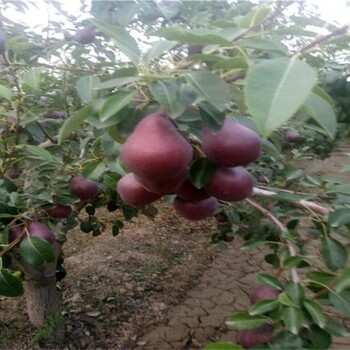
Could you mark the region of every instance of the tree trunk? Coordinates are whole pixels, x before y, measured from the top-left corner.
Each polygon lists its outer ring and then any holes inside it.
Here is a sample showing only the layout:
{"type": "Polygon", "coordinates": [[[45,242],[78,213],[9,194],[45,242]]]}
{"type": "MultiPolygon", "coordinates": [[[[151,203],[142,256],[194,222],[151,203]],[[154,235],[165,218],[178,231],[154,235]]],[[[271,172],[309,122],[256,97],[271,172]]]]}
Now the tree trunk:
{"type": "Polygon", "coordinates": [[[44,277],[40,280],[26,280],[24,283],[25,294],[27,306],[27,310],[30,321],[35,327],[43,327],[46,321],[51,321],[58,320],[61,314],[62,304],[61,297],[56,285],[56,279],[54,275],[49,277],[44,277]]]}
{"type": "Polygon", "coordinates": [[[56,275],[55,277],[57,261],[61,253],[61,244],[57,242],[53,246],[55,253],[55,258],[54,262],[48,263],[42,266],[35,267],[22,261],[22,265],[25,275],[24,288],[28,315],[31,323],[37,327],[49,326],[51,329],[53,338],[58,341],[63,340],[64,334],[64,325],[62,321],[61,310],[62,312],[62,301],[61,294],[56,284],[56,275]]]}

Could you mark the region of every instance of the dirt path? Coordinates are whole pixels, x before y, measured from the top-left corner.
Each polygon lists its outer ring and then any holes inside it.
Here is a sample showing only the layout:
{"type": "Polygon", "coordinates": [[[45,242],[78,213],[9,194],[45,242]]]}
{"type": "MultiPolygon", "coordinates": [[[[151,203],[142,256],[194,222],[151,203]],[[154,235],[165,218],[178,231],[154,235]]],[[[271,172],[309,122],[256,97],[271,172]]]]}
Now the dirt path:
{"type": "Polygon", "coordinates": [[[249,302],[247,293],[256,282],[255,273],[267,267],[263,260],[263,253],[255,250],[242,252],[239,248],[241,241],[237,239],[232,242],[229,249],[216,258],[202,276],[198,285],[187,293],[186,299],[181,303],[170,310],[160,325],[141,338],[138,343],[145,348],[158,349],[178,349],[201,348],[209,342],[218,340],[235,341],[236,332],[225,326],[225,319],[236,311],[247,309],[249,302]]]}

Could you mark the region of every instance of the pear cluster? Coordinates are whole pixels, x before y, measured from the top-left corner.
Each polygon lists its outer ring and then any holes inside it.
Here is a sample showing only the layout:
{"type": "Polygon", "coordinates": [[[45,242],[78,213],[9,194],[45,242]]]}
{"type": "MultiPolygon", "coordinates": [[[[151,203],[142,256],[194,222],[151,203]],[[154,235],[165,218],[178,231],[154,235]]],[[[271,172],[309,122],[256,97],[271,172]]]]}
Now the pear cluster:
{"type": "Polygon", "coordinates": [[[193,150],[191,145],[177,130],[173,123],[161,112],[156,112],[147,116],[140,121],[121,148],[120,157],[123,162],[131,171],[120,179],[117,185],[117,191],[124,202],[133,206],[143,206],[151,203],[168,194],[176,194],[173,206],[178,213],[189,220],[200,220],[214,214],[218,207],[218,200],[233,201],[238,201],[251,195],[253,187],[253,176],[243,167],[259,158],[261,150],[261,141],[258,135],[250,129],[228,118],[224,122],[222,128],[216,133],[205,126],[202,133],[202,149],[205,156],[219,167],[212,179],[202,188],[198,189],[191,182],[188,175],[189,166],[193,158],[193,150]]]}

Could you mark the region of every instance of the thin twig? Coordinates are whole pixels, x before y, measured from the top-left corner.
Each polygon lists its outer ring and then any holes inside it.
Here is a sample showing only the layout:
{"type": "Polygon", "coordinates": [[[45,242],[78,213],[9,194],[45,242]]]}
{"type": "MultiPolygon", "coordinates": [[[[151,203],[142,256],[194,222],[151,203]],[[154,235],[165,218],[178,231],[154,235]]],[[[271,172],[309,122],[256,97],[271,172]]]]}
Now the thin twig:
{"type": "MultiPolygon", "coordinates": [[[[298,201],[295,201],[286,199],[284,200],[289,202],[293,205],[302,208],[306,208],[313,211],[314,212],[319,214],[326,215],[330,213],[331,209],[322,205],[318,203],[302,199],[298,201]]],[[[271,191],[254,187],[253,190],[253,196],[270,197],[280,194],[277,192],[271,191]]]]}
{"type": "MultiPolygon", "coordinates": [[[[259,211],[265,216],[272,221],[279,230],[284,233],[288,233],[288,230],[286,226],[277,218],[270,212],[259,204],[252,200],[248,198],[244,200],[256,209],[259,211]]],[[[291,267],[291,271],[293,282],[298,283],[300,282],[300,278],[297,271],[295,267],[291,267]]],[[[287,242],[289,252],[291,256],[296,256],[297,252],[294,245],[290,242],[287,242]]]]}

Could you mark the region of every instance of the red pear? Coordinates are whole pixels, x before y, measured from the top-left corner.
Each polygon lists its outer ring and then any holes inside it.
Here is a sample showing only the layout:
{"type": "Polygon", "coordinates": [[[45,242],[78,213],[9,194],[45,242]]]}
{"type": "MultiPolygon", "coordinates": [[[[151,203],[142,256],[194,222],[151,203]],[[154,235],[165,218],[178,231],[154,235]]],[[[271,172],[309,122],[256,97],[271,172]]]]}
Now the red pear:
{"type": "Polygon", "coordinates": [[[180,176],[187,168],[192,158],[192,147],[178,132],[172,122],[165,117],[160,111],[149,115],[139,122],[133,132],[128,138],[121,148],[120,156],[123,162],[137,175],[142,178],[146,178],[155,181],[162,181],[180,176]]]}
{"type": "Polygon", "coordinates": [[[210,196],[203,188],[199,189],[194,186],[189,179],[187,179],[176,192],[177,196],[182,199],[185,200],[199,200],[204,199],[210,197],[210,196]]]}
{"type": "Polygon", "coordinates": [[[186,170],[181,174],[178,177],[160,181],[159,180],[155,181],[148,179],[136,176],[137,180],[141,183],[144,188],[150,192],[155,193],[162,195],[168,194],[172,194],[176,192],[187,178],[188,174],[187,170],[186,170]]]}
{"type": "Polygon", "coordinates": [[[128,173],[121,178],[118,182],[117,187],[117,191],[123,201],[132,206],[143,206],[151,203],[157,200],[161,197],[159,194],[152,193],[146,190],[139,182],[136,178],[135,174],[131,173],[128,173]]]}
{"type": "Polygon", "coordinates": [[[251,174],[243,167],[239,166],[239,167],[228,168],[222,167],[218,169],[213,177],[209,182],[204,188],[209,194],[219,199],[227,201],[238,201],[245,198],[249,197],[252,193],[253,187],[253,178],[251,174]]]}
{"type": "Polygon", "coordinates": [[[9,241],[11,242],[15,240],[22,235],[24,231],[24,227],[23,223],[21,224],[11,224],[9,227],[9,241]]]}
{"type": "Polygon", "coordinates": [[[293,143],[299,143],[302,139],[302,137],[299,132],[291,130],[288,130],[285,135],[285,138],[288,142],[293,143]]]}
{"type": "Polygon", "coordinates": [[[39,222],[31,222],[28,227],[29,235],[33,237],[37,237],[45,240],[52,244],[56,241],[56,237],[52,231],[45,225],[39,222]]]}
{"type": "Polygon", "coordinates": [[[260,327],[252,329],[243,330],[239,331],[237,338],[237,341],[243,348],[248,349],[254,346],[261,344],[268,343],[272,338],[274,328],[271,324],[267,324],[260,327]]]}
{"type": "Polygon", "coordinates": [[[98,196],[98,195],[100,191],[97,184],[94,182],[90,180],[88,180],[80,176],[76,176],[71,179],[70,186],[71,192],[83,200],[89,200],[93,199],[98,196]]]}
{"type": "Polygon", "coordinates": [[[86,28],[78,29],[76,32],[74,36],[74,40],[79,43],[84,45],[85,44],[90,44],[94,42],[95,38],[95,32],[94,28],[90,27],[84,27],[86,28]]]}
{"type": "Polygon", "coordinates": [[[213,162],[222,166],[229,167],[233,167],[241,165],[246,165],[256,160],[261,155],[261,139],[257,133],[245,126],[240,124],[229,118],[226,118],[221,129],[215,133],[207,127],[204,128],[202,134],[202,148],[205,155],[213,162]]]}
{"type": "Polygon", "coordinates": [[[178,197],[177,196],[174,202],[174,207],[177,212],[182,216],[190,220],[201,220],[214,214],[214,213],[218,206],[218,202],[216,198],[212,197],[207,198],[202,200],[192,201],[186,201],[178,197]]]}
{"type": "Polygon", "coordinates": [[[262,285],[259,285],[252,290],[249,295],[251,303],[252,304],[254,304],[259,301],[264,300],[274,299],[278,297],[278,296],[281,292],[281,290],[262,285]]]}
{"type": "Polygon", "coordinates": [[[72,212],[72,207],[68,205],[64,205],[56,203],[54,208],[47,210],[46,211],[49,216],[53,218],[65,218],[69,216],[72,212]]]}

